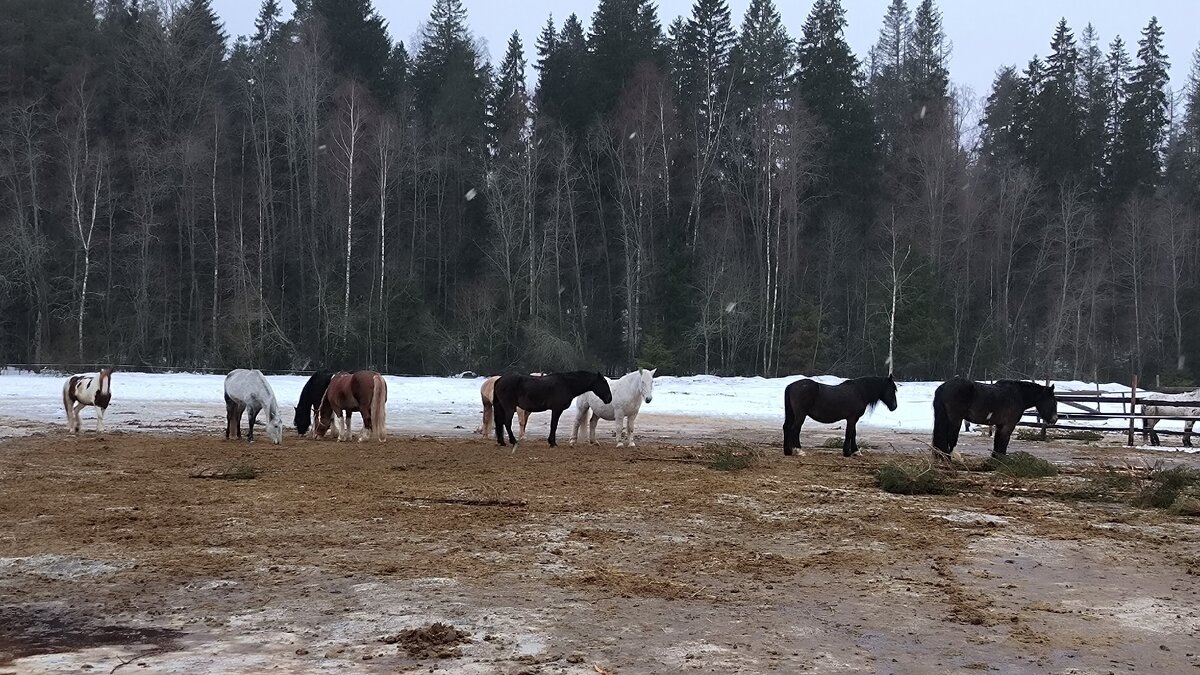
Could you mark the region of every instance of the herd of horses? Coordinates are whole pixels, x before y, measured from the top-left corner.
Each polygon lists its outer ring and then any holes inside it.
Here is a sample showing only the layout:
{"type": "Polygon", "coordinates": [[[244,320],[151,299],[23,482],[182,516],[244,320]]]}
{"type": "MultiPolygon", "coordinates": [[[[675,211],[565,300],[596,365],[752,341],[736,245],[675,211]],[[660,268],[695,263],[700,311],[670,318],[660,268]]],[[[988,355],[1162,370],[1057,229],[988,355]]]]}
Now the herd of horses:
{"type": "MultiPolygon", "coordinates": [[[[577,414],[570,441],[574,445],[585,425],[590,425],[588,442],[596,445],[595,430],[600,419],[614,421],[618,447],[635,447],[634,428],[641,405],[652,401],[655,370],[639,369],[611,382],[599,372],[581,371],[531,375],[509,374],[487,378],[481,387],[483,418],[479,431],[486,439],[493,427],[498,446],[523,441],[529,414],[551,411],[549,446],[556,447],[560,415],[574,402],[577,414]],[[518,418],[520,436],[513,435],[513,416],[518,418]]],[[[1058,418],[1054,386],[1016,380],[1001,380],[988,384],[955,377],[936,387],[933,400],[933,448],[944,457],[962,459],[956,448],[960,430],[966,422],[994,428],[992,456],[1005,456],[1012,434],[1026,411],[1034,408],[1044,424],[1054,425],[1058,418]]],[[[351,372],[322,370],[313,374],[303,386],[292,423],[299,435],[322,438],[332,429],[338,441],[352,440],[351,415],[358,412],[363,424],[358,440],[386,441],[387,382],[381,374],[370,369],[351,372]]],[[[803,454],[799,434],[807,418],[824,424],[846,421],[843,455],[848,457],[858,453],[856,422],[880,402],[893,412],[898,408],[896,381],[889,377],[861,377],[830,386],[807,378],[793,381],[784,390],[783,454],[803,454]]],[[[272,444],[282,443],[283,425],[276,396],[264,375],[259,370],[237,369],[226,375],[224,391],[227,412],[226,439],[241,438],[241,417],[248,416],[247,440],[252,442],[259,412],[266,412],[265,430],[272,444]]],[[[80,411],[87,406],[97,407],[97,432],[103,432],[103,415],[111,400],[111,369],[102,369],[98,375],[73,375],[62,387],[69,432],[80,432],[80,411]]],[[[1192,417],[1200,413],[1199,390],[1187,394],[1158,396],[1179,406],[1144,405],[1143,415],[1192,417]]],[[[1143,433],[1155,446],[1160,442],[1153,428],[1159,419],[1144,419],[1143,433]]],[[[1190,446],[1193,421],[1185,421],[1184,446],[1190,446]]]]}

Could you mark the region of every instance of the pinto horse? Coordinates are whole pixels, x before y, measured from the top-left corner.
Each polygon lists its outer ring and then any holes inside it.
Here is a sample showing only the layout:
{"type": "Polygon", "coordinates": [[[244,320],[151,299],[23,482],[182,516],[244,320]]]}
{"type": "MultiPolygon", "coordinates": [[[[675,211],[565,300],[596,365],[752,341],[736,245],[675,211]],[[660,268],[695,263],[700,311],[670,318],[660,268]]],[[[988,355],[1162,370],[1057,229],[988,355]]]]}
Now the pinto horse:
{"type": "Polygon", "coordinates": [[[320,401],[314,432],[317,437],[323,437],[332,426],[336,427],[338,442],[351,440],[351,416],[356,411],[362,416],[363,428],[358,440],[363,441],[370,439],[382,442],[386,440],[386,413],[387,385],[382,376],[375,371],[361,370],[353,373],[339,372],[332,377],[320,401]]]}
{"type": "Polygon", "coordinates": [[[87,406],[95,406],[97,410],[97,433],[104,433],[103,418],[111,399],[111,369],[106,368],[100,370],[97,376],[73,375],[63,386],[63,401],[67,417],[69,433],[79,433],[81,426],[80,411],[87,406]]]}
{"type": "Polygon", "coordinates": [[[314,373],[304,385],[297,405],[295,409],[294,425],[299,435],[304,436],[310,431],[312,415],[318,411],[323,396],[335,371],[321,370],[314,373]]]}
{"type": "Polygon", "coordinates": [[[561,414],[578,395],[591,391],[605,404],[612,403],[612,395],[606,378],[598,372],[573,371],[564,373],[555,373],[539,377],[520,375],[504,375],[495,383],[492,402],[496,424],[496,436],[498,445],[505,446],[504,431],[508,433],[509,441],[515,446],[519,443],[513,434],[511,426],[514,413],[518,407],[531,413],[549,410],[552,412],[551,427],[548,442],[551,447],[556,447],[556,431],[561,414]]]}
{"type": "Polygon", "coordinates": [[[992,456],[1001,458],[1006,454],[1010,438],[1025,410],[1034,407],[1043,423],[1054,424],[1057,420],[1057,404],[1053,385],[1045,386],[1033,382],[1010,380],[998,380],[993,384],[984,384],[960,378],[954,378],[938,386],[933,398],[934,418],[933,446],[943,454],[961,461],[961,454],[955,450],[964,419],[976,425],[993,425],[995,429],[992,456]]]}
{"type": "MultiPolygon", "coordinates": [[[[500,379],[499,375],[488,377],[481,386],[482,416],[482,422],[480,427],[477,431],[486,439],[491,433],[494,415],[492,402],[495,383],[500,379]]],[[[520,428],[519,439],[524,440],[526,433],[526,428],[530,413],[518,407],[516,411],[520,428]]],[[[535,372],[534,376],[541,376],[535,372]]]]}
{"type": "Polygon", "coordinates": [[[864,377],[845,381],[837,385],[825,385],[810,379],[802,379],[791,383],[785,389],[784,455],[790,455],[801,447],[799,435],[805,419],[810,417],[817,422],[828,424],[843,420],[847,422],[842,454],[848,458],[859,451],[856,439],[856,423],[868,410],[882,401],[892,412],[897,409],[896,384],[890,374],[888,377],[864,377]]]}

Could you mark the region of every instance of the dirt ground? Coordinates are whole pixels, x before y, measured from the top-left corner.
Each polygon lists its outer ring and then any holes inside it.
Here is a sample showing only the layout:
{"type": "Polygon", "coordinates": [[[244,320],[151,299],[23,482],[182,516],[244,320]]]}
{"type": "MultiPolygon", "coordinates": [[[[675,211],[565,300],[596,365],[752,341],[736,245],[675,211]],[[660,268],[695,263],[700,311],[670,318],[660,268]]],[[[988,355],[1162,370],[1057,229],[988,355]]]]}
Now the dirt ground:
{"type": "MultiPolygon", "coordinates": [[[[474,673],[870,672],[891,673],[996,671],[1006,673],[1200,672],[1200,520],[1149,510],[1040,497],[1039,480],[1014,480],[988,474],[969,492],[933,497],[895,497],[876,488],[872,469],[894,452],[923,455],[918,437],[874,431],[869,439],[887,448],[849,461],[830,449],[787,458],[765,437],[750,469],[720,472],[697,460],[696,444],[652,438],[635,449],[550,447],[537,437],[513,453],[479,438],[393,438],[381,445],[287,438],[283,446],[226,442],[213,436],[124,433],[33,436],[0,440],[0,672],[391,672],[474,673]]],[[[1020,446],[1066,467],[1160,461],[1164,456],[1067,443],[1020,446]]],[[[987,439],[964,436],[963,451],[984,455],[987,439]]],[[[1197,461],[1195,456],[1171,455],[1168,461],[1197,461]]]]}

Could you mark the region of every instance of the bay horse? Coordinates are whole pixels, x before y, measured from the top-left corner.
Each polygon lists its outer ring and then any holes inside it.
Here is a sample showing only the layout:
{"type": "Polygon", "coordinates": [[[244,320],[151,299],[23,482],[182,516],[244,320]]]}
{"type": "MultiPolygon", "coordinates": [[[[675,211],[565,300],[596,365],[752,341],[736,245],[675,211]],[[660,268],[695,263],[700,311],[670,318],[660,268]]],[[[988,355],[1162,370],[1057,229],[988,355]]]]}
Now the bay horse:
{"type": "Polygon", "coordinates": [[[550,410],[552,414],[548,443],[552,447],[556,447],[556,431],[561,414],[577,396],[589,391],[597,395],[602,402],[607,404],[612,402],[612,395],[606,378],[598,372],[582,371],[563,372],[542,376],[504,375],[495,383],[492,402],[496,425],[497,444],[505,447],[504,430],[515,449],[518,442],[511,429],[512,420],[515,410],[519,407],[531,413],[550,410]]]}
{"type": "Polygon", "coordinates": [[[613,396],[611,403],[603,403],[596,394],[587,391],[576,400],[576,422],[573,429],[570,443],[574,445],[578,438],[579,432],[590,419],[589,443],[595,445],[595,431],[599,420],[603,419],[617,422],[614,434],[618,438],[617,447],[635,447],[634,437],[634,425],[643,401],[648,404],[653,400],[653,378],[656,370],[639,369],[624,376],[609,386],[613,396]]]}
{"type": "Polygon", "coordinates": [[[836,385],[825,385],[810,379],[802,379],[791,383],[785,389],[785,418],[783,429],[785,455],[791,455],[800,448],[800,433],[805,419],[810,417],[820,423],[828,424],[846,420],[846,431],[843,443],[843,455],[848,458],[859,451],[856,439],[856,424],[868,409],[882,402],[892,411],[897,410],[896,387],[893,376],[883,377],[871,376],[848,380],[836,385]]]}
{"type": "Polygon", "coordinates": [[[338,441],[351,441],[351,420],[353,412],[358,412],[362,418],[363,428],[358,440],[363,441],[370,439],[382,442],[386,440],[386,411],[387,389],[386,382],[378,372],[367,370],[360,370],[352,373],[340,372],[333,375],[321,399],[314,429],[315,437],[324,437],[331,426],[335,427],[338,441]]]}
{"type": "Polygon", "coordinates": [[[97,415],[97,433],[104,433],[103,421],[104,415],[111,400],[111,369],[103,368],[96,376],[82,375],[72,375],[63,386],[63,401],[67,418],[69,433],[78,433],[81,429],[80,411],[87,406],[95,406],[97,415]]]}
{"type": "Polygon", "coordinates": [[[261,371],[254,369],[235,369],[226,376],[224,386],[224,397],[227,408],[227,424],[225,434],[226,441],[233,435],[241,439],[240,420],[244,411],[248,415],[248,426],[247,441],[253,443],[256,420],[258,413],[265,409],[267,413],[266,431],[269,439],[274,445],[282,442],[283,426],[276,398],[272,388],[261,371]]]}
{"type": "MultiPolygon", "coordinates": [[[[476,430],[486,439],[491,433],[494,416],[492,404],[494,385],[501,377],[498,375],[487,378],[481,386],[482,416],[482,422],[480,428],[476,430]]],[[[516,411],[520,428],[518,439],[523,440],[526,434],[526,428],[529,417],[529,412],[519,407],[516,411]]],[[[540,376],[540,373],[534,373],[533,376],[540,376]]]]}
{"type": "Polygon", "coordinates": [[[934,414],[933,447],[940,452],[960,461],[962,455],[955,450],[960,428],[965,420],[977,425],[994,425],[993,457],[1002,457],[1006,454],[1010,438],[1024,412],[1033,406],[1042,422],[1053,425],[1057,420],[1057,404],[1053,385],[1047,386],[1028,381],[998,380],[993,384],[984,384],[960,378],[954,378],[939,385],[935,391],[933,402],[934,414]]]}
{"type": "MultiPolygon", "coordinates": [[[[1142,405],[1142,415],[1169,417],[1193,417],[1200,416],[1200,388],[1194,391],[1180,394],[1146,394],[1149,399],[1181,403],[1177,406],[1157,405],[1142,405]]],[[[1150,444],[1156,446],[1160,445],[1160,439],[1154,428],[1160,420],[1156,419],[1143,419],[1143,442],[1148,436],[1150,444]]],[[[1191,437],[1196,420],[1182,420],[1184,425],[1183,447],[1192,447],[1191,437]]]]}
{"type": "Polygon", "coordinates": [[[302,389],[298,403],[295,409],[294,425],[299,435],[304,436],[310,431],[312,415],[316,413],[334,372],[329,370],[319,370],[309,378],[302,389]]]}

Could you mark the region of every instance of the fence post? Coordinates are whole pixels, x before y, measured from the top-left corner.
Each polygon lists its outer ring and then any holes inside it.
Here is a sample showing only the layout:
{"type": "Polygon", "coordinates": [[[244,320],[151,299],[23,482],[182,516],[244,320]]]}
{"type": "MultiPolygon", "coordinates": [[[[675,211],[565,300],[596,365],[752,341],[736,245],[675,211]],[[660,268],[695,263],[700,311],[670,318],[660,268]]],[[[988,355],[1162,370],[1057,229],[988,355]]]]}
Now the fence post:
{"type": "Polygon", "coordinates": [[[1136,408],[1138,381],[1138,377],[1135,373],[1132,377],[1132,381],[1130,397],[1130,418],[1128,436],[1128,447],[1134,447],[1135,441],[1136,417],[1136,408]]]}

